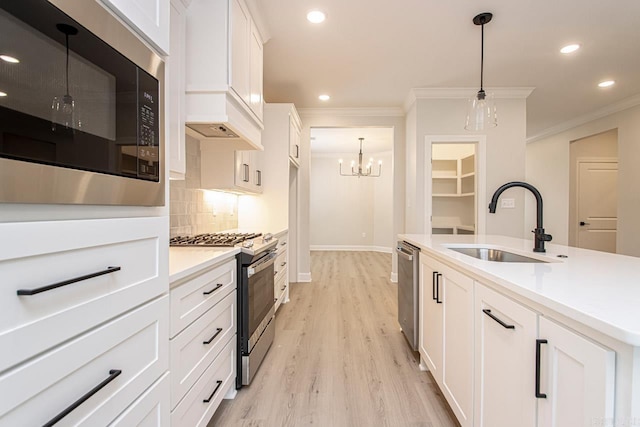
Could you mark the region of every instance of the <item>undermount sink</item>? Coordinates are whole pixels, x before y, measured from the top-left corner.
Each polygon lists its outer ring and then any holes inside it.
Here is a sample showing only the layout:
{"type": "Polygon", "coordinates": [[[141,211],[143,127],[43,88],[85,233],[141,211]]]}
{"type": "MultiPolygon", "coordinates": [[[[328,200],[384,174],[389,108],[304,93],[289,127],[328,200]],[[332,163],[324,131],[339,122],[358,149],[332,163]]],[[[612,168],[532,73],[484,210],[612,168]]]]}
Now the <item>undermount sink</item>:
{"type": "Polygon", "coordinates": [[[509,252],[498,249],[479,247],[448,247],[448,249],[461,253],[468,256],[487,261],[500,262],[527,263],[546,263],[546,261],[509,252]]]}

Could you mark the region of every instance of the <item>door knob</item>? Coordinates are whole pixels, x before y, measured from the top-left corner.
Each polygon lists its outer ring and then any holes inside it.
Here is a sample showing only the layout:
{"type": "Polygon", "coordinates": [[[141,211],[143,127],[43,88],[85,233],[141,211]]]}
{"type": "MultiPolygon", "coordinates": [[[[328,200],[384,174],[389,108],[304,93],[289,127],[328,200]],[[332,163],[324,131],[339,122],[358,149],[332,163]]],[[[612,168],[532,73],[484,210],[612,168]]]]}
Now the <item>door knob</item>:
{"type": "Polygon", "coordinates": [[[579,225],[582,226],[589,225],[591,224],[583,221],[580,221],[579,225]]]}

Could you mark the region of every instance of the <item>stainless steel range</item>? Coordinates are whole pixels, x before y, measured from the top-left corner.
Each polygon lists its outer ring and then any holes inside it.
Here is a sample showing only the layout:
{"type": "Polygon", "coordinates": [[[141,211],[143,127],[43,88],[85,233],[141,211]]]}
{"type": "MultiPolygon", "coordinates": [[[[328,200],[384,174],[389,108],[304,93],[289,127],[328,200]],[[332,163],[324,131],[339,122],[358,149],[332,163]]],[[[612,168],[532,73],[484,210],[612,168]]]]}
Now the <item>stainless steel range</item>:
{"type": "Polygon", "coordinates": [[[241,252],[237,256],[238,276],[238,290],[237,294],[238,302],[238,353],[236,387],[238,389],[250,383],[275,338],[274,265],[278,241],[271,234],[251,233],[212,233],[192,236],[178,236],[170,239],[170,246],[227,247],[235,246],[241,248],[241,252]]]}

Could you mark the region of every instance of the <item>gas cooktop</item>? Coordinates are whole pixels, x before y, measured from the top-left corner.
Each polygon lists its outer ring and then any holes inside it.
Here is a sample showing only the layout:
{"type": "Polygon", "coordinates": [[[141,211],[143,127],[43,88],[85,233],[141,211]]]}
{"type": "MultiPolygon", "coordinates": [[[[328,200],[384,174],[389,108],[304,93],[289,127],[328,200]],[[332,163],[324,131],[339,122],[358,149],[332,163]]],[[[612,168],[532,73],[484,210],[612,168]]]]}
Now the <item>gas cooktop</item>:
{"type": "Polygon", "coordinates": [[[242,252],[252,256],[260,254],[268,250],[272,250],[277,244],[278,240],[274,238],[271,233],[261,234],[263,233],[206,233],[190,236],[177,236],[170,239],[169,244],[173,247],[238,247],[242,249],[242,252]]]}
{"type": "Polygon", "coordinates": [[[218,247],[231,247],[243,242],[251,240],[261,236],[263,233],[206,233],[192,236],[177,236],[170,239],[170,246],[195,246],[218,247]]]}

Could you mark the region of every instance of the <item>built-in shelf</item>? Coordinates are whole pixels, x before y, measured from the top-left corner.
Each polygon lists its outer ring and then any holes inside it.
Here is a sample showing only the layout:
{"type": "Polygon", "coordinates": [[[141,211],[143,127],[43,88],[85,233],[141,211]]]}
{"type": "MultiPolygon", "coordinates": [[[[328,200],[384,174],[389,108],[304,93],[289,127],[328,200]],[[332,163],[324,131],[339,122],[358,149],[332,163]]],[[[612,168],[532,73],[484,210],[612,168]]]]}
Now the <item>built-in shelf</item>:
{"type": "Polygon", "coordinates": [[[445,153],[441,149],[439,153],[443,158],[432,158],[432,185],[431,189],[432,195],[432,234],[475,234],[475,226],[469,224],[475,222],[475,195],[476,189],[475,154],[459,156],[459,150],[445,153]]]}

